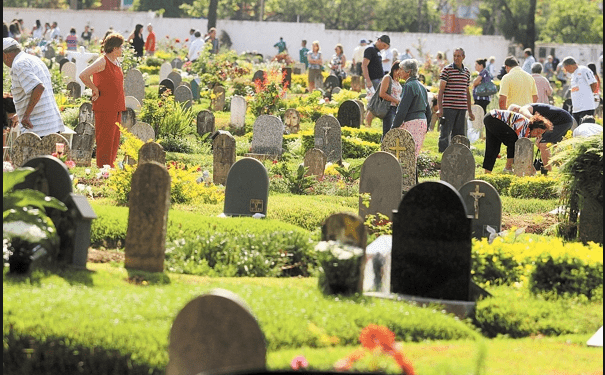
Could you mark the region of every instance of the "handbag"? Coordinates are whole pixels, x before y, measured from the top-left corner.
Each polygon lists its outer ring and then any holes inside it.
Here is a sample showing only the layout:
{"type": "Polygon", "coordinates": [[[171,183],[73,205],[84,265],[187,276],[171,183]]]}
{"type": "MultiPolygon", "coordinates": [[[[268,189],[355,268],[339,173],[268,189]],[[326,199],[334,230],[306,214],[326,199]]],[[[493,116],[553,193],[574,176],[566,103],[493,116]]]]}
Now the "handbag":
{"type": "Polygon", "coordinates": [[[536,171],[541,171],[544,165],[542,160],[540,150],[538,149],[534,160],[533,165],[536,171]]]}
{"type": "Polygon", "coordinates": [[[498,89],[496,85],[491,81],[489,82],[484,82],[478,85],[475,89],[475,95],[479,97],[488,97],[497,93],[498,89]]]}
{"type": "MultiPolygon", "coordinates": [[[[379,94],[382,81],[376,90],[376,92],[370,99],[368,103],[368,110],[376,117],[383,119],[390,110],[391,104],[388,100],[381,98],[379,94]]],[[[386,92],[390,95],[392,81],[390,79],[389,86],[386,92]]]]}

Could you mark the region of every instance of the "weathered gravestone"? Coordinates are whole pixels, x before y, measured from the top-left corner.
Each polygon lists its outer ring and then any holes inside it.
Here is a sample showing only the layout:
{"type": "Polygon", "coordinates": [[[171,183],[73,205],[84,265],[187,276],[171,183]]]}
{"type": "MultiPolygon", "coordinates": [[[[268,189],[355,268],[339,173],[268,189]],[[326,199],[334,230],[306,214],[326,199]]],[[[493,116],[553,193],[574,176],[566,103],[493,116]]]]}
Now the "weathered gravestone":
{"type": "Polygon", "coordinates": [[[394,155],[401,165],[403,176],[403,192],[409,191],[417,182],[417,168],[415,152],[415,144],[412,135],[407,129],[396,128],[388,131],[385,135],[381,143],[381,151],[389,152],[394,155]]]}
{"type": "Polygon", "coordinates": [[[356,75],[352,75],[354,76],[351,76],[351,89],[352,91],[361,92],[361,77],[356,75]]]}
{"type": "Polygon", "coordinates": [[[487,229],[488,225],[498,233],[501,231],[502,208],[501,200],[497,191],[491,184],[481,180],[471,180],[460,187],[459,192],[465,204],[467,211],[467,215],[471,216],[472,220],[472,237],[479,239],[485,237],[489,238],[490,233],[487,229]]]}
{"type": "Polygon", "coordinates": [[[462,198],[456,189],[447,183],[439,181],[431,181],[418,184],[404,196],[393,218],[393,233],[391,275],[391,292],[405,295],[445,300],[470,301],[471,269],[471,221],[467,214],[462,198]]]}
{"type": "Polygon", "coordinates": [[[259,326],[249,307],[238,296],[227,290],[216,289],[207,294],[196,298],[189,302],[177,315],[171,327],[169,339],[169,362],[166,369],[166,375],[194,375],[202,373],[223,373],[252,372],[265,373],[266,359],[266,345],[264,336],[259,326]]]}
{"type": "Polygon", "coordinates": [[[442,156],[440,179],[452,185],[456,189],[460,189],[461,186],[467,182],[473,180],[475,177],[475,160],[469,148],[461,144],[456,144],[452,143],[444,152],[442,156]]]}
{"type": "Polygon", "coordinates": [[[331,91],[331,95],[334,95],[340,93],[342,89],[339,87],[334,87],[331,91]]]}
{"type": "Polygon", "coordinates": [[[61,68],[61,73],[64,78],[65,76],[65,82],[69,83],[70,82],[76,82],[76,67],[75,63],[69,61],[65,63],[64,63],[62,67],[61,68]]]}
{"type": "Polygon", "coordinates": [[[183,62],[179,57],[175,58],[171,61],[171,65],[173,69],[181,69],[183,64],[183,62]]]}
{"type": "Polygon", "coordinates": [[[284,123],[287,134],[297,134],[300,129],[300,114],[295,108],[290,108],[285,111],[284,116],[284,123]]]}
{"type": "Polygon", "coordinates": [[[391,153],[381,151],[372,154],[365,160],[362,166],[359,185],[359,216],[365,219],[369,215],[376,215],[379,213],[385,215],[392,221],[393,215],[393,211],[397,209],[402,198],[403,180],[403,176],[401,167],[397,159],[391,153]],[[361,195],[368,194],[370,199],[368,207],[364,202],[366,198],[361,195]]]}
{"type": "Polygon", "coordinates": [[[260,115],[255,121],[253,127],[253,134],[251,144],[251,154],[269,155],[274,158],[281,156],[282,152],[283,136],[283,131],[284,125],[279,117],[271,115],[260,115]]]}
{"type": "Polygon", "coordinates": [[[292,68],[288,67],[284,67],[286,68],[282,68],[282,74],[283,80],[282,78],[282,83],[284,87],[289,88],[291,87],[292,79],[292,68]]]}
{"type": "Polygon", "coordinates": [[[585,244],[586,244],[590,241],[603,245],[603,208],[601,203],[596,199],[594,197],[582,195],[582,206],[579,217],[578,230],[579,239],[585,244]]]}
{"type": "Polygon", "coordinates": [[[145,142],[149,141],[150,140],[155,140],[155,132],[153,128],[148,124],[143,122],[137,122],[130,130],[131,133],[141,140],[145,142]]]}
{"type": "Polygon", "coordinates": [[[185,103],[184,106],[185,109],[191,108],[192,104],[193,95],[190,88],[188,86],[184,85],[179,85],[175,90],[174,94],[175,102],[181,103],[185,103]]]}
{"type": "Polygon", "coordinates": [[[169,77],[167,76],[172,72],[173,68],[171,64],[167,62],[165,62],[160,66],[159,75],[159,80],[160,82],[169,77]]]}
{"type": "Polygon", "coordinates": [[[251,216],[258,214],[266,216],[268,199],[269,185],[269,180],[267,172],[263,164],[254,158],[244,157],[233,164],[227,176],[225,193],[224,212],[225,216],[251,216]]]}
{"type": "Polygon", "coordinates": [[[135,125],[136,121],[136,113],[134,109],[129,107],[127,107],[125,111],[122,112],[122,115],[121,124],[125,129],[129,130],[135,125]]]}
{"type": "Polygon", "coordinates": [[[12,162],[15,167],[21,167],[25,162],[42,154],[40,152],[40,147],[41,138],[37,134],[33,133],[21,133],[14,141],[13,146],[10,153],[10,157],[12,162]]]}
{"type": "Polygon", "coordinates": [[[252,82],[258,85],[258,84],[262,84],[266,78],[266,72],[262,70],[257,70],[254,74],[252,80],[252,82]]]}
{"type": "Polygon", "coordinates": [[[451,140],[451,144],[461,144],[465,146],[470,149],[470,141],[466,136],[462,135],[454,135],[451,140]]]}
{"type": "Polygon", "coordinates": [[[365,104],[359,99],[354,99],[355,102],[358,103],[359,107],[361,111],[361,123],[363,124],[365,117],[366,112],[365,109],[365,104]]]}
{"type": "Polygon", "coordinates": [[[515,143],[515,154],[514,158],[513,165],[514,174],[519,177],[527,176],[531,176],[535,175],[536,171],[533,165],[534,155],[534,143],[531,139],[527,138],[519,138],[515,143]]]}
{"type": "Polygon", "coordinates": [[[164,272],[165,246],[168,214],[170,203],[170,176],[165,166],[152,161],[138,165],[132,177],[131,188],[129,195],[129,209],[128,224],[125,245],[125,268],[141,270],[149,272],[164,272]]]}
{"type": "Polygon", "coordinates": [[[79,108],[79,123],[85,122],[90,124],[94,126],[95,122],[94,117],[94,113],[92,109],[92,104],[88,102],[86,102],[81,104],[79,108]]]}
{"type": "Polygon", "coordinates": [[[178,85],[181,86],[187,86],[191,91],[191,86],[190,82],[184,81],[184,80],[178,85]]]}
{"type": "Polygon", "coordinates": [[[472,126],[473,130],[479,132],[480,137],[483,137],[484,133],[484,125],[483,121],[485,114],[485,113],[482,107],[478,105],[474,104],[471,107],[475,118],[472,122],[472,126]]]}
{"type": "Polygon", "coordinates": [[[325,78],[323,85],[324,90],[330,94],[332,93],[332,89],[339,87],[340,83],[339,78],[333,75],[330,75],[325,78]]]}
{"type": "Polygon", "coordinates": [[[231,100],[230,124],[236,128],[243,128],[245,125],[245,119],[247,108],[247,103],[245,98],[238,95],[234,95],[231,100]]]}
{"type": "Polygon", "coordinates": [[[194,78],[190,83],[190,87],[192,92],[193,97],[193,101],[194,99],[196,101],[200,99],[200,82],[201,82],[199,78],[194,78]]]}
{"type": "Polygon", "coordinates": [[[64,57],[62,58],[58,61],[59,65],[59,70],[60,72],[64,64],[70,61],[70,60],[64,57]]]}
{"type": "Polygon", "coordinates": [[[294,74],[302,74],[306,73],[306,65],[303,63],[302,63],[299,62],[294,64],[293,71],[294,74]]]}
{"type": "Polygon", "coordinates": [[[57,152],[57,145],[62,143],[63,152],[63,156],[66,156],[68,161],[71,157],[71,150],[69,142],[62,134],[52,133],[42,138],[39,145],[39,149],[40,155],[50,155],[57,152]]]}
{"type": "Polygon", "coordinates": [[[160,81],[158,93],[160,96],[169,89],[171,95],[174,93],[175,85],[171,78],[165,78],[164,80],[160,81]]]}
{"type": "Polygon", "coordinates": [[[138,158],[138,164],[140,165],[144,163],[153,161],[158,163],[162,165],[166,165],[166,153],[163,148],[159,143],[153,142],[147,142],[139,149],[138,158]]]}
{"type": "Polygon", "coordinates": [[[72,81],[67,84],[67,89],[69,97],[76,99],[81,97],[81,87],[78,82],[72,81]]]}
{"type": "Polygon", "coordinates": [[[137,69],[130,69],[126,74],[124,78],[124,90],[125,96],[132,96],[136,98],[139,103],[143,103],[145,96],[145,81],[141,72],[137,69]]]}
{"type": "Polygon", "coordinates": [[[137,99],[133,96],[126,96],[125,99],[125,106],[134,110],[137,115],[140,111],[142,106],[138,99],[137,99]]]}
{"type": "Polygon", "coordinates": [[[197,118],[197,133],[201,136],[208,133],[214,133],[215,127],[215,116],[211,111],[207,110],[203,110],[198,113],[197,118]]]}
{"type": "Polygon", "coordinates": [[[90,167],[91,165],[92,152],[95,144],[95,130],[94,126],[86,122],[81,122],[76,126],[75,131],[76,133],[73,138],[72,145],[71,156],[76,165],[79,166],[90,167]]]}
{"type": "Polygon", "coordinates": [[[216,185],[225,185],[229,171],[236,160],[236,142],[234,138],[230,133],[225,131],[217,135],[213,140],[212,148],[213,156],[213,183],[216,185]]]}
{"type": "Polygon", "coordinates": [[[172,80],[174,84],[175,89],[181,84],[182,80],[181,74],[175,71],[173,71],[169,73],[167,78],[172,80]]]}
{"type": "Polygon", "coordinates": [[[211,106],[213,111],[223,111],[225,104],[225,88],[221,86],[217,85],[216,85],[213,90],[213,94],[214,96],[211,101],[211,106]]]}
{"type": "Polygon", "coordinates": [[[315,122],[314,135],[315,147],[323,151],[326,156],[328,162],[339,163],[342,158],[342,151],[341,126],[337,119],[331,115],[323,115],[315,122]]]}
{"type": "Polygon", "coordinates": [[[325,97],[326,95],[326,91],[324,91],[324,85],[323,76],[319,74],[315,76],[315,84],[316,90],[321,91],[322,93],[322,97],[325,97]]]}
{"type": "Polygon", "coordinates": [[[63,202],[65,202],[69,194],[73,192],[72,183],[69,171],[65,164],[55,157],[48,155],[37,156],[25,162],[22,167],[33,167],[35,171],[26,176],[24,182],[15,185],[15,190],[27,189],[31,189],[43,192],[45,195],[53,197],[63,202]]]}
{"type": "Polygon", "coordinates": [[[324,222],[321,229],[321,241],[338,241],[345,244],[356,246],[365,250],[367,242],[367,233],[363,219],[354,213],[346,212],[331,214],[324,222]]]}
{"type": "Polygon", "coordinates": [[[362,121],[362,111],[359,105],[356,101],[352,100],[345,100],[340,106],[338,112],[337,117],[341,126],[345,126],[355,128],[360,128],[362,121]]]}
{"type": "Polygon", "coordinates": [[[319,149],[315,148],[309,150],[305,153],[303,166],[308,169],[305,175],[313,175],[321,178],[324,174],[325,166],[327,162],[325,154],[319,149]]]}
{"type": "Polygon", "coordinates": [[[50,45],[46,44],[48,45],[45,46],[46,48],[45,52],[44,57],[48,59],[53,59],[51,58],[55,57],[55,52],[54,48],[50,45]]]}

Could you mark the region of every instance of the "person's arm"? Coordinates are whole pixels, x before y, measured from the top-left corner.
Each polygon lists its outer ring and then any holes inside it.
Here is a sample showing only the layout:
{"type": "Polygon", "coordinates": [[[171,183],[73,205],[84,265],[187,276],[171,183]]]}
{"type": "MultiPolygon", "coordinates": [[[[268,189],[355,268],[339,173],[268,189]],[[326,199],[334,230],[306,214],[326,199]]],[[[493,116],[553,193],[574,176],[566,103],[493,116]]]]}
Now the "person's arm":
{"type": "Polygon", "coordinates": [[[474,79],[473,84],[472,88],[473,86],[473,88],[478,86],[481,82],[482,81],[482,77],[483,76],[479,75],[474,79]]]}
{"type": "Polygon", "coordinates": [[[399,104],[400,100],[392,95],[387,93],[389,85],[391,79],[390,75],[385,75],[382,80],[379,95],[381,98],[396,104],[399,104]]]}
{"type": "Polygon", "coordinates": [[[591,91],[594,93],[599,93],[598,90],[598,84],[599,83],[595,82],[591,84],[590,83],[591,91]]]}
{"type": "Polygon", "coordinates": [[[341,67],[343,70],[346,66],[346,57],[343,52],[341,60],[341,67]]]}
{"type": "Polygon", "coordinates": [[[370,61],[369,59],[364,57],[362,64],[362,71],[364,79],[365,79],[366,87],[366,88],[370,89],[369,88],[373,87],[372,83],[369,76],[368,65],[370,61]]]}
{"type": "Polygon", "coordinates": [[[467,90],[467,109],[470,121],[474,121],[475,117],[473,112],[472,111],[472,97],[471,90],[470,85],[467,90]]]}
{"type": "Polygon", "coordinates": [[[127,39],[128,42],[132,42],[134,38],[134,30],[127,39]]]}
{"type": "Polygon", "coordinates": [[[539,95],[536,94],[532,95],[532,99],[533,103],[537,103],[538,101],[538,96],[539,95]]]}
{"type": "Polygon", "coordinates": [[[83,82],[85,86],[89,87],[92,91],[92,95],[91,100],[93,101],[97,100],[100,94],[99,90],[93,82],[91,78],[93,74],[103,71],[105,68],[105,58],[102,56],[92,64],[86,68],[80,73],[79,78],[83,82]]]}
{"type": "Polygon", "coordinates": [[[438,102],[437,100],[438,109],[436,114],[440,117],[443,115],[443,97],[447,82],[443,80],[440,80],[440,86],[438,96],[438,102]]]}
{"type": "Polygon", "coordinates": [[[22,125],[27,129],[33,129],[33,124],[31,123],[30,116],[35,107],[39,101],[45,89],[43,84],[41,82],[33,89],[30,98],[29,102],[23,115],[20,120],[22,125]]]}

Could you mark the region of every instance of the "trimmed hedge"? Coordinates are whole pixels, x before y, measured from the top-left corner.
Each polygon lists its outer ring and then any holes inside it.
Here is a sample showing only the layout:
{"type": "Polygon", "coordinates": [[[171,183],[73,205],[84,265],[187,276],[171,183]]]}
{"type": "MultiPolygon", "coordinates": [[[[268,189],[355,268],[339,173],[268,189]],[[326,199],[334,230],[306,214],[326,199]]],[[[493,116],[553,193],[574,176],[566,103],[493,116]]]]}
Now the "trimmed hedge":
{"type": "Polygon", "coordinates": [[[514,175],[502,174],[483,174],[475,178],[488,182],[497,190],[500,195],[513,196],[511,197],[528,199],[532,198],[545,199],[556,199],[560,197],[557,191],[558,181],[550,176],[536,175],[537,176],[518,177],[514,175]]]}

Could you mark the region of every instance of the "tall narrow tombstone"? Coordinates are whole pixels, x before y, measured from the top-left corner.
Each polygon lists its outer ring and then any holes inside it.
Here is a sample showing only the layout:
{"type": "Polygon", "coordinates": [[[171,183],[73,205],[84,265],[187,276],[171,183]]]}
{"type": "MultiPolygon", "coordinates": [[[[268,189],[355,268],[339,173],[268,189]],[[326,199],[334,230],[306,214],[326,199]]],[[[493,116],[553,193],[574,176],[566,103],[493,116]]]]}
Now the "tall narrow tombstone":
{"type": "Polygon", "coordinates": [[[586,244],[590,241],[603,245],[603,210],[602,203],[599,203],[598,200],[593,197],[587,196],[582,196],[582,209],[581,207],[578,228],[578,235],[581,242],[586,244]]]}
{"type": "Polygon", "coordinates": [[[158,163],[162,165],[166,165],[166,153],[163,148],[159,143],[153,142],[147,142],[139,149],[138,158],[138,164],[140,165],[144,163],[153,161],[158,163]]]}
{"type": "Polygon", "coordinates": [[[352,91],[361,92],[361,77],[356,75],[352,75],[354,76],[351,76],[351,89],[352,91]]]}
{"type": "Polygon", "coordinates": [[[41,138],[37,134],[33,133],[22,133],[16,138],[10,151],[10,157],[12,162],[15,167],[20,167],[26,162],[31,159],[41,155],[40,150],[40,146],[41,138]]]}
{"type": "Polygon", "coordinates": [[[354,213],[346,212],[331,214],[324,222],[321,229],[321,241],[338,241],[342,243],[359,247],[365,250],[367,243],[367,232],[362,218],[354,213]]]}
{"type": "Polygon", "coordinates": [[[312,175],[316,176],[320,178],[324,175],[325,166],[327,162],[325,155],[320,149],[314,148],[309,150],[305,153],[303,165],[306,168],[308,168],[306,175],[312,175]]]}
{"type": "Polygon", "coordinates": [[[169,362],[166,369],[166,375],[193,375],[203,373],[235,373],[239,372],[266,373],[266,344],[264,336],[257,322],[250,309],[243,300],[229,290],[215,289],[209,293],[198,297],[189,302],[177,315],[171,327],[169,338],[169,362]]]}
{"type": "Polygon", "coordinates": [[[381,143],[381,151],[389,152],[394,155],[401,165],[403,176],[403,192],[409,191],[417,182],[417,166],[415,152],[415,144],[412,135],[407,129],[396,128],[388,131],[385,135],[381,143]]]}
{"type": "Polygon", "coordinates": [[[459,192],[449,184],[441,181],[429,181],[417,185],[404,196],[393,219],[393,236],[391,278],[391,292],[405,295],[445,300],[470,301],[471,269],[471,219],[467,216],[465,206],[459,192]]]}
{"type": "Polygon", "coordinates": [[[182,77],[181,74],[175,71],[173,71],[169,73],[167,78],[172,80],[174,84],[175,89],[180,85],[182,81],[182,77]]]}
{"type": "Polygon", "coordinates": [[[185,109],[191,108],[192,104],[193,95],[190,88],[188,86],[184,85],[180,85],[175,89],[174,96],[176,102],[181,103],[185,103],[184,106],[185,109]]]}
{"type": "Polygon", "coordinates": [[[78,82],[72,81],[67,84],[67,89],[69,97],[76,99],[80,98],[81,96],[81,87],[78,82]]]}
{"type": "Polygon", "coordinates": [[[94,118],[94,113],[92,109],[92,104],[88,102],[85,102],[80,105],[79,110],[79,123],[85,122],[90,124],[94,126],[95,123],[94,118]]]}
{"type": "Polygon", "coordinates": [[[341,161],[342,157],[342,141],[341,136],[342,134],[340,124],[334,116],[330,115],[322,115],[316,122],[314,130],[315,147],[323,151],[326,156],[328,162],[337,163],[341,161]]]}
{"type": "Polygon", "coordinates": [[[142,108],[141,104],[138,99],[133,96],[126,96],[125,99],[125,106],[132,109],[138,114],[142,108]]]}
{"type": "Polygon", "coordinates": [[[125,96],[132,96],[136,98],[141,104],[145,97],[145,81],[141,72],[141,71],[135,68],[129,70],[124,78],[124,90],[125,96]]]}
{"type": "Polygon", "coordinates": [[[266,72],[262,70],[257,70],[254,74],[252,80],[252,82],[258,84],[262,84],[262,82],[264,82],[266,76],[266,72]],[[258,81],[261,83],[256,83],[256,81],[258,81]]]}
{"type": "Polygon", "coordinates": [[[254,154],[263,154],[280,156],[282,154],[283,134],[283,130],[284,126],[280,118],[272,115],[261,115],[255,120],[253,127],[253,135],[251,143],[251,152],[254,154]]]}
{"type": "Polygon", "coordinates": [[[160,96],[166,91],[169,90],[171,95],[172,94],[174,93],[175,85],[171,78],[167,78],[159,82],[159,88],[158,92],[160,96]]]}
{"type": "Polygon", "coordinates": [[[183,62],[179,57],[175,58],[171,61],[171,65],[173,69],[181,69],[183,64],[183,62]]]}
{"type": "Polygon", "coordinates": [[[212,110],[216,112],[219,111],[223,111],[225,104],[225,88],[221,86],[218,85],[214,87],[213,91],[214,97],[211,101],[212,110]]]}
{"type": "Polygon", "coordinates": [[[288,67],[284,67],[283,69],[282,67],[282,74],[283,80],[282,78],[282,83],[284,87],[290,88],[292,83],[292,68],[288,67]]]}
{"type": "Polygon", "coordinates": [[[43,155],[32,158],[26,161],[22,166],[34,168],[35,171],[26,176],[24,182],[16,185],[14,189],[31,189],[41,191],[46,195],[56,198],[61,201],[65,202],[69,194],[73,192],[72,183],[69,171],[65,164],[55,157],[48,155],[43,155]]]}
{"type": "Polygon", "coordinates": [[[71,155],[72,159],[76,164],[78,166],[90,167],[91,165],[92,151],[95,144],[95,127],[86,122],[81,122],[76,126],[75,130],[76,134],[73,136],[71,155]]]}
{"type": "Polygon", "coordinates": [[[472,237],[479,239],[485,237],[489,237],[489,232],[486,227],[489,226],[497,232],[501,232],[502,208],[501,200],[497,191],[491,184],[481,180],[471,180],[463,185],[459,190],[467,210],[467,215],[471,216],[472,220],[472,237]]]}
{"type": "Polygon", "coordinates": [[[63,155],[67,157],[68,161],[71,157],[71,151],[69,142],[62,134],[52,133],[42,138],[39,145],[39,149],[40,155],[50,155],[57,152],[57,144],[63,144],[63,155]]]}
{"type": "Polygon", "coordinates": [[[137,122],[130,130],[131,133],[144,142],[148,142],[150,140],[155,140],[155,132],[153,128],[149,124],[142,122],[137,122]]]}
{"type": "Polygon", "coordinates": [[[467,182],[473,180],[475,177],[475,160],[469,148],[464,145],[452,143],[444,152],[442,156],[440,179],[452,185],[456,189],[460,189],[461,186],[467,182]]]}
{"type": "Polygon", "coordinates": [[[216,185],[226,185],[227,178],[229,171],[236,160],[236,142],[233,136],[228,132],[220,134],[213,140],[212,148],[213,154],[213,183],[216,185]]]}
{"type": "Polygon", "coordinates": [[[527,176],[531,176],[535,175],[536,171],[533,165],[534,155],[534,142],[528,138],[519,138],[515,143],[515,154],[514,158],[513,165],[514,174],[519,177],[527,176]]]}
{"type": "Polygon", "coordinates": [[[462,135],[454,135],[451,140],[451,144],[461,144],[465,146],[470,149],[470,141],[466,136],[462,135]]]}
{"type": "Polygon", "coordinates": [[[215,127],[215,116],[211,111],[207,110],[203,110],[198,113],[197,118],[197,133],[201,136],[208,133],[214,133],[215,127]]]}
{"type": "Polygon", "coordinates": [[[380,151],[372,154],[365,160],[362,166],[359,185],[359,216],[366,219],[368,215],[376,215],[379,213],[386,215],[392,221],[393,215],[393,211],[397,210],[402,197],[403,181],[402,169],[398,161],[395,156],[387,152],[380,151]],[[364,194],[369,194],[369,206],[364,205],[364,194]]]}
{"type": "Polygon", "coordinates": [[[285,129],[287,134],[297,134],[300,129],[300,114],[295,108],[290,108],[285,110],[284,117],[284,121],[285,129]]]}
{"type": "Polygon", "coordinates": [[[121,124],[125,129],[129,130],[135,125],[136,121],[136,113],[134,109],[129,107],[127,107],[125,111],[122,112],[122,115],[121,124]]]}
{"type": "Polygon", "coordinates": [[[75,63],[69,61],[65,63],[64,63],[62,67],[61,68],[61,73],[64,78],[65,76],[65,82],[69,83],[70,82],[76,82],[76,67],[75,63]]]}
{"type": "Polygon", "coordinates": [[[471,107],[475,118],[472,122],[472,126],[473,130],[479,132],[481,138],[485,137],[484,136],[484,125],[483,121],[485,114],[485,113],[482,107],[478,105],[474,104],[471,107]]]}
{"type": "Polygon", "coordinates": [[[247,103],[245,98],[238,95],[234,95],[231,100],[230,124],[236,128],[243,128],[245,125],[245,119],[247,108],[247,103]]]}
{"type": "Polygon", "coordinates": [[[345,100],[340,106],[338,112],[337,117],[341,126],[345,126],[353,128],[360,128],[362,121],[362,111],[358,103],[353,100],[345,100]]]}
{"type": "Polygon", "coordinates": [[[228,216],[252,216],[256,214],[267,215],[267,209],[269,186],[269,180],[267,172],[263,164],[259,161],[253,158],[244,157],[233,164],[227,176],[226,185],[224,207],[224,214],[228,216]]]}
{"type": "Polygon", "coordinates": [[[194,78],[190,83],[192,93],[193,97],[193,100],[196,101],[200,99],[200,79],[198,78],[194,78]]]}
{"type": "Polygon", "coordinates": [[[164,62],[160,67],[159,76],[159,80],[160,82],[165,79],[169,77],[167,76],[172,72],[173,68],[171,64],[167,62],[164,62]]]}

